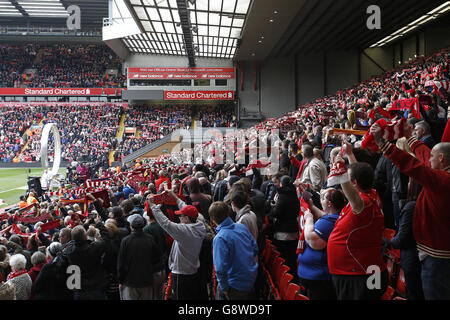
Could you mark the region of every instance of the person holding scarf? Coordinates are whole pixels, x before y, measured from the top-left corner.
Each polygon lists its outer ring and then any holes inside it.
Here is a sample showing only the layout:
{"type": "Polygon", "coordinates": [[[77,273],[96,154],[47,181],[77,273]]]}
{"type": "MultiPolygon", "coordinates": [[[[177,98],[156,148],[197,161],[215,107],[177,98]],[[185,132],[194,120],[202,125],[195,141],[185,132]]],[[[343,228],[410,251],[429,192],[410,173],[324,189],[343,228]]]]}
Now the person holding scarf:
{"type": "Polygon", "coordinates": [[[323,210],[315,207],[311,198],[307,200],[310,210],[305,211],[305,225],[301,239],[304,239],[305,244],[300,251],[298,259],[298,274],[300,281],[306,288],[308,297],[312,300],[336,300],[336,294],[331,280],[331,276],[329,272],[327,258],[327,242],[341,211],[346,206],[346,200],[342,191],[332,188],[321,190],[320,199],[323,210]]]}

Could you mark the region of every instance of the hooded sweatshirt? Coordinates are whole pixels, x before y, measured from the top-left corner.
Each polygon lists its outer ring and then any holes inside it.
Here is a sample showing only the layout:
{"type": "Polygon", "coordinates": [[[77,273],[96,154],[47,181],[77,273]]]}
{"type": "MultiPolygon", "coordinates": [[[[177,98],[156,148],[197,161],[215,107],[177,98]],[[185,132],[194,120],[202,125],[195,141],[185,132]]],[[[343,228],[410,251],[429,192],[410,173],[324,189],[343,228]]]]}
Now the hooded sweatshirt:
{"type": "MultiPolygon", "coordinates": [[[[173,274],[191,275],[196,273],[200,265],[199,255],[206,232],[206,228],[202,222],[198,220],[194,223],[185,224],[183,223],[175,223],[171,221],[164,215],[160,209],[160,205],[153,205],[151,207],[154,218],[158,223],[174,240],[169,256],[169,268],[173,274]]],[[[186,204],[184,202],[179,200],[177,203],[180,209],[186,204]]]]}
{"type": "Polygon", "coordinates": [[[239,223],[245,225],[255,240],[256,242],[258,238],[258,233],[257,218],[256,214],[250,210],[251,206],[247,204],[244,207],[239,210],[236,216],[236,223],[239,223]]]}

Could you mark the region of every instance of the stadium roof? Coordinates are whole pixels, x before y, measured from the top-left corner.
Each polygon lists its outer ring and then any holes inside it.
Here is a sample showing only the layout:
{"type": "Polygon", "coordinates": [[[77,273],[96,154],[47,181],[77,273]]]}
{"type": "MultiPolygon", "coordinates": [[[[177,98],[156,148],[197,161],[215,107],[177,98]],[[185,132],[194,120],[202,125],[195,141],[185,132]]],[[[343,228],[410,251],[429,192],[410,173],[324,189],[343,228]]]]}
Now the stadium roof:
{"type": "Polygon", "coordinates": [[[220,58],[232,59],[240,42],[241,35],[250,5],[252,0],[198,0],[194,1],[160,0],[125,0],[137,22],[142,34],[128,36],[123,39],[130,52],[175,55],[185,55],[195,51],[195,56],[199,57],[220,58]]]}
{"type": "Polygon", "coordinates": [[[108,0],[0,0],[0,27],[25,27],[29,25],[36,27],[66,27],[66,21],[69,16],[67,8],[72,5],[76,5],[80,7],[81,15],[81,30],[97,31],[101,31],[102,27],[103,18],[108,17],[108,0]]]}

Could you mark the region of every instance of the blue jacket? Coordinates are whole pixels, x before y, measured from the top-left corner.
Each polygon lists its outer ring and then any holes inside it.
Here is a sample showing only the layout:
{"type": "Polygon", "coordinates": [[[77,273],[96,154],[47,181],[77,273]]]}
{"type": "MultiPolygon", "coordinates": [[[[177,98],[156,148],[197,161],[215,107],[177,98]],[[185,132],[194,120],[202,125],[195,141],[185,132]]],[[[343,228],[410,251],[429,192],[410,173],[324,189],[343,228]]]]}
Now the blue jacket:
{"type": "Polygon", "coordinates": [[[126,199],[128,199],[130,194],[136,194],[136,192],[132,187],[126,186],[125,186],[123,190],[125,200],[126,199]]]}
{"type": "Polygon", "coordinates": [[[257,257],[258,251],[258,247],[253,237],[244,225],[235,223],[228,217],[216,228],[217,234],[213,241],[213,258],[216,275],[220,289],[227,292],[230,286],[239,291],[250,291],[253,287],[256,279],[258,266],[257,257]]]}

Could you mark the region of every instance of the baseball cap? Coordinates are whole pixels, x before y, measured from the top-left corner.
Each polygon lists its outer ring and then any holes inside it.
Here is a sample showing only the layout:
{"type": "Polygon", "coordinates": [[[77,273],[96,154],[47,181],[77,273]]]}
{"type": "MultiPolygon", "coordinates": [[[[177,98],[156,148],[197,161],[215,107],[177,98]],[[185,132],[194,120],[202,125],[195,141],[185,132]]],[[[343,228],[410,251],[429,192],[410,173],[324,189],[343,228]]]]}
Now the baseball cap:
{"type": "Polygon", "coordinates": [[[179,215],[183,215],[182,214],[192,218],[197,218],[198,214],[198,211],[196,207],[191,205],[186,205],[186,206],[181,209],[182,210],[176,211],[175,210],[175,214],[179,215]]]}
{"type": "Polygon", "coordinates": [[[135,228],[143,228],[145,225],[145,219],[139,214],[131,214],[127,219],[131,226],[135,228]]]}

